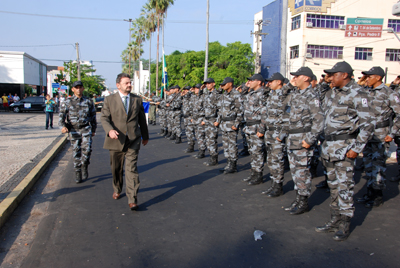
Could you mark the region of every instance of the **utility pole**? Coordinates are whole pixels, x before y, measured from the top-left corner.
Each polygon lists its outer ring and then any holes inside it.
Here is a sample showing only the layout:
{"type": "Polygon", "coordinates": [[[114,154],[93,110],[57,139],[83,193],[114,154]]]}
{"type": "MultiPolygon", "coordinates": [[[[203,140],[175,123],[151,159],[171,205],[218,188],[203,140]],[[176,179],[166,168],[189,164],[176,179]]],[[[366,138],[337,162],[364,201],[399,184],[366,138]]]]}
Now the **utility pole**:
{"type": "Polygon", "coordinates": [[[129,46],[128,44],[129,50],[129,75],[131,75],[131,45],[130,47],[131,43],[131,27],[132,19],[127,20],[125,19],[123,20],[129,22],[129,46]]]}
{"type": "Polygon", "coordinates": [[[205,59],[204,76],[204,82],[208,77],[208,62],[209,44],[209,0],[207,0],[207,11],[206,15],[207,19],[206,24],[206,44],[205,59]]]}
{"type": "Polygon", "coordinates": [[[74,44],[76,45],[77,59],[77,77],[78,81],[81,81],[81,76],[80,65],[79,50],[79,43],[74,44]]]}
{"type": "Polygon", "coordinates": [[[307,53],[308,43],[307,41],[305,44],[305,50],[304,54],[302,67],[306,66],[305,65],[307,53]]]}
{"type": "Polygon", "coordinates": [[[256,22],[256,25],[258,25],[258,29],[256,32],[252,32],[251,30],[251,36],[254,35],[256,39],[256,50],[255,69],[255,73],[260,73],[261,71],[260,56],[259,52],[260,42],[260,36],[267,35],[269,34],[267,33],[262,33],[261,26],[263,24],[263,20],[258,20],[260,21],[256,22]]]}

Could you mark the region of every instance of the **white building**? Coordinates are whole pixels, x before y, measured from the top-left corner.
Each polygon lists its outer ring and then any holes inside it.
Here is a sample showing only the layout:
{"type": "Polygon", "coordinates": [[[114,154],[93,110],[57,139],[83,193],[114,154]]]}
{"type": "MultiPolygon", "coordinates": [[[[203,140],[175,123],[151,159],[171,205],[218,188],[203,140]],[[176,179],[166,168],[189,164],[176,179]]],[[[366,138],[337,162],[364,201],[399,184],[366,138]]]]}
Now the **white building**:
{"type": "Polygon", "coordinates": [[[264,8],[263,16],[277,18],[272,27],[263,27],[263,32],[269,33],[268,38],[263,40],[263,50],[261,62],[263,75],[269,76],[274,72],[279,71],[282,63],[278,59],[283,53],[286,58],[285,76],[290,77],[289,73],[294,71],[303,66],[309,66],[317,76],[323,75],[323,70],[330,68],[338,61],[346,61],[353,67],[355,79],[361,76],[361,71],[369,70],[372,66],[381,66],[385,71],[387,67],[387,83],[393,81],[396,76],[400,74],[400,43],[394,34],[384,29],[394,28],[396,33],[400,34],[400,19],[392,14],[392,7],[398,0],[377,1],[373,0],[285,0],[276,0],[264,8]],[[287,15],[282,11],[283,1],[288,2],[287,15]],[[281,40],[281,46],[286,47],[286,51],[280,52],[277,40],[281,40]],[[282,28],[284,24],[287,24],[286,30],[281,33],[275,28],[282,28]],[[286,39],[287,45],[283,45],[282,40],[286,39]],[[281,12],[282,16],[273,17],[281,12]],[[286,23],[279,22],[280,19],[286,23]]]}
{"type": "Polygon", "coordinates": [[[39,95],[46,92],[47,82],[47,78],[46,74],[47,68],[46,64],[24,52],[10,51],[0,51],[0,94],[7,93],[17,94],[21,97],[25,95],[25,90],[31,90],[32,94],[36,94],[39,95]]]}
{"type": "Polygon", "coordinates": [[[139,71],[135,71],[134,73],[133,80],[133,87],[132,92],[136,94],[146,94],[144,93],[148,92],[149,74],[149,70],[143,70],[143,64],[141,60],[139,63],[139,71]],[[140,76],[140,80],[139,78],[140,76]]]}

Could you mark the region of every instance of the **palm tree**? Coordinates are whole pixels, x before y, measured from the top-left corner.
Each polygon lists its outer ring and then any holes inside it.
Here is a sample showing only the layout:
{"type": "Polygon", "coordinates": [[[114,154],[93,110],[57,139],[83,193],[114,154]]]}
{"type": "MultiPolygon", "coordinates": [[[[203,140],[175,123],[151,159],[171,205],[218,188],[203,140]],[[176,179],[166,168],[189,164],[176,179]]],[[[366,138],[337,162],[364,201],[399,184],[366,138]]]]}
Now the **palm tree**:
{"type": "MultiPolygon", "coordinates": [[[[132,36],[134,41],[140,48],[142,47],[142,43],[144,42],[146,38],[145,19],[143,16],[141,16],[135,20],[132,24],[133,28],[132,27],[133,32],[132,36]]],[[[139,93],[140,91],[140,62],[141,50],[139,50],[138,59],[136,60],[139,60],[139,93]]]]}
{"type": "Polygon", "coordinates": [[[174,0],[149,0],[150,5],[157,15],[157,51],[156,70],[156,88],[158,88],[158,84],[159,62],[159,46],[160,18],[164,17],[166,13],[169,6],[174,4],[174,0]]]}
{"type": "Polygon", "coordinates": [[[143,53],[143,51],[141,45],[140,45],[134,41],[130,43],[128,43],[128,47],[122,52],[121,57],[124,62],[123,69],[122,67],[123,72],[130,74],[132,74],[133,73],[134,65],[130,65],[129,63],[131,59],[134,61],[138,60],[141,53],[143,53]]]}
{"type": "Polygon", "coordinates": [[[151,42],[152,34],[156,31],[157,27],[157,16],[155,12],[149,3],[146,3],[143,7],[141,11],[142,11],[141,16],[145,16],[146,19],[144,25],[145,23],[145,28],[147,32],[146,37],[149,41],[149,93],[151,89],[151,42]]]}

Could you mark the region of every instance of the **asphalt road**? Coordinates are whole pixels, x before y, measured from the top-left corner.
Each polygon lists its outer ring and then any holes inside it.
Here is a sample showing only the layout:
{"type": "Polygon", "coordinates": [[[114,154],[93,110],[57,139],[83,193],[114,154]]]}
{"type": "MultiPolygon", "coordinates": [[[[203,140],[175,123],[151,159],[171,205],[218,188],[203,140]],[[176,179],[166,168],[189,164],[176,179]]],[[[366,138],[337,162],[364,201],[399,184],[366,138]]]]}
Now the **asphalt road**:
{"type": "MultiPolygon", "coordinates": [[[[303,215],[291,216],[282,209],[293,201],[295,195],[289,171],[285,173],[284,196],[274,199],[268,199],[259,193],[270,185],[268,171],[264,171],[265,184],[255,186],[248,186],[240,180],[249,174],[249,157],[239,159],[239,172],[232,175],[223,175],[217,170],[226,164],[220,143],[220,164],[216,167],[205,167],[202,160],[197,160],[182,152],[188,144],[176,145],[156,134],[159,130],[158,126],[150,126],[150,140],[148,145],[141,148],[139,156],[139,167],[141,186],[139,193],[139,211],[129,211],[127,196],[117,200],[112,199],[112,180],[108,152],[102,148],[105,133],[100,125],[94,141],[89,180],[75,185],[71,155],[66,152],[60,161],[66,162],[66,167],[57,175],[58,187],[45,196],[50,200],[46,214],[34,228],[36,233],[25,258],[21,262],[21,267],[317,267],[398,267],[400,259],[399,218],[399,189],[397,184],[388,181],[388,188],[384,192],[385,204],[371,211],[356,203],[356,212],[352,224],[350,238],[344,242],[337,242],[332,239],[332,234],[322,234],[314,232],[314,227],[322,224],[329,219],[329,194],[322,190],[314,190],[310,199],[311,211],[303,215]],[[256,229],[266,232],[261,241],[255,241],[253,233],[256,229]]],[[[358,171],[355,176],[356,182],[356,197],[365,194],[366,181],[358,171]]],[[[388,177],[397,174],[397,166],[389,164],[388,177]]],[[[312,182],[314,186],[323,179],[321,169],[320,176],[312,182]]],[[[14,238],[4,235],[4,240],[14,238]]]]}

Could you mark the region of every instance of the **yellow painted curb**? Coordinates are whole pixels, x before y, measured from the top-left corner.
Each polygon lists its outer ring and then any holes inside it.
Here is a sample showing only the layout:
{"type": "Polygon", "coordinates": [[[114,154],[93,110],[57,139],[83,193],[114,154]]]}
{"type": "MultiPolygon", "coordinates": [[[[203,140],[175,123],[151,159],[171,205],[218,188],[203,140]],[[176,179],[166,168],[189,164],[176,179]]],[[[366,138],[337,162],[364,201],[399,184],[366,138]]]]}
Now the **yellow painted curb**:
{"type": "Polygon", "coordinates": [[[0,228],[3,226],[9,217],[24,197],[30,190],[48,166],[58,153],[63,147],[67,140],[68,136],[66,135],[61,138],[61,139],[47,154],[31,171],[13,190],[0,204],[0,228]]]}

